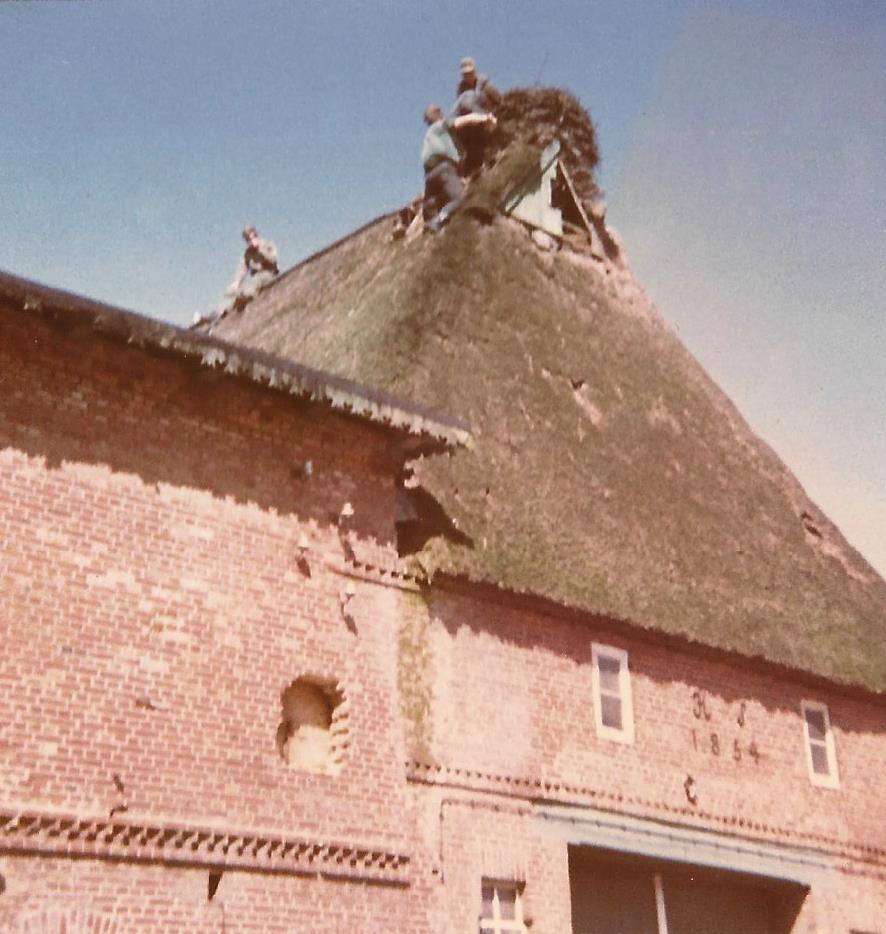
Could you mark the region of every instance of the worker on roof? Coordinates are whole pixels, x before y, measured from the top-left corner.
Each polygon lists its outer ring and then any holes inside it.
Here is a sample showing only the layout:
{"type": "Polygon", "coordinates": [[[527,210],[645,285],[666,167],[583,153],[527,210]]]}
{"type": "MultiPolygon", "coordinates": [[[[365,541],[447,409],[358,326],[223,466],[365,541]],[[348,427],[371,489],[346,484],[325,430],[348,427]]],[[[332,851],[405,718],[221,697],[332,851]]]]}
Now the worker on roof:
{"type": "Polygon", "coordinates": [[[460,63],[460,79],[456,91],[457,101],[463,98],[469,106],[476,106],[487,112],[494,112],[501,99],[500,93],[495,89],[487,75],[477,73],[475,60],[470,57],[464,57],[460,63]]]}
{"type": "MultiPolygon", "coordinates": [[[[451,115],[457,117],[473,113],[494,113],[501,97],[486,75],[477,73],[475,60],[469,56],[460,61],[460,79],[456,92],[456,100],[451,115]]],[[[481,169],[485,160],[489,139],[486,125],[469,125],[459,130],[457,134],[458,141],[465,155],[460,167],[462,175],[470,177],[481,169]]]]}
{"type": "Polygon", "coordinates": [[[247,247],[238,265],[234,279],[228,288],[215,316],[217,321],[234,309],[241,310],[262,290],[268,286],[279,273],[277,262],[278,255],[276,245],[270,240],[259,237],[255,226],[248,226],[241,232],[247,247]]]}
{"type": "Polygon", "coordinates": [[[471,113],[456,117],[445,117],[441,107],[432,103],[425,110],[424,119],[428,127],[422,144],[421,157],[425,173],[425,188],[423,204],[423,213],[426,229],[436,232],[459,207],[464,195],[464,184],[458,172],[460,153],[452,133],[468,126],[495,125],[496,121],[494,115],[487,113],[471,113]]]}

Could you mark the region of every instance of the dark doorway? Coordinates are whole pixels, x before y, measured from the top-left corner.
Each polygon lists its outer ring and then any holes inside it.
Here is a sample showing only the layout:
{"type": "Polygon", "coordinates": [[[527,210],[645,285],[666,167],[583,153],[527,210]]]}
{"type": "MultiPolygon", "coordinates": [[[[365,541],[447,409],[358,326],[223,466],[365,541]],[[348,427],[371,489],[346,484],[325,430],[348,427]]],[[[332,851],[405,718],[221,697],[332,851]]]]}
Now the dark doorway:
{"type": "Polygon", "coordinates": [[[749,934],[790,934],[806,891],[803,887],[750,875],[624,855],[591,847],[569,847],[569,862],[573,934],[749,934]]]}

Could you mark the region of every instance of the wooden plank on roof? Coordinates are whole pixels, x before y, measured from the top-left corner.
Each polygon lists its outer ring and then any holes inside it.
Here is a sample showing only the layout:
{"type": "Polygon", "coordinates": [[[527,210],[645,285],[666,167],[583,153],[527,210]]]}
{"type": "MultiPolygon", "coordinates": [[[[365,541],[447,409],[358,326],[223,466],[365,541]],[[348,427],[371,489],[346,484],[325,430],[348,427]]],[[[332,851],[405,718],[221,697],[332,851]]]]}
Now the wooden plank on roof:
{"type": "Polygon", "coordinates": [[[567,187],[569,194],[572,199],[586,229],[589,237],[593,238],[593,231],[592,224],[578,196],[569,174],[564,164],[560,161],[558,168],[561,175],[567,187]]]}

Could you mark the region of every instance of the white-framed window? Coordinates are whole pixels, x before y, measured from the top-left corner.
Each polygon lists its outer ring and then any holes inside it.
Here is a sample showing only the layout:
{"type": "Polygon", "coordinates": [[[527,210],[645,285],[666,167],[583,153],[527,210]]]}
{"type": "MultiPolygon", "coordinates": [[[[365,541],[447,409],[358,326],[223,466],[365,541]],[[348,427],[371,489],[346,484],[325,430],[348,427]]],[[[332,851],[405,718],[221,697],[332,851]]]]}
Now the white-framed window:
{"type": "Polygon", "coordinates": [[[482,879],[481,908],[479,923],[479,931],[483,934],[503,934],[515,932],[526,934],[527,930],[524,920],[523,908],[522,885],[513,881],[509,882],[482,879]]]}
{"type": "Polygon", "coordinates": [[[803,700],[801,706],[804,725],[805,749],[807,765],[811,782],[817,785],[834,788],[839,787],[839,779],[834,738],[827,705],[813,701],[803,700]]]}
{"type": "Polygon", "coordinates": [[[631,688],[627,651],[592,642],[592,679],[597,736],[629,744],[634,742],[634,730],[631,688]]]}

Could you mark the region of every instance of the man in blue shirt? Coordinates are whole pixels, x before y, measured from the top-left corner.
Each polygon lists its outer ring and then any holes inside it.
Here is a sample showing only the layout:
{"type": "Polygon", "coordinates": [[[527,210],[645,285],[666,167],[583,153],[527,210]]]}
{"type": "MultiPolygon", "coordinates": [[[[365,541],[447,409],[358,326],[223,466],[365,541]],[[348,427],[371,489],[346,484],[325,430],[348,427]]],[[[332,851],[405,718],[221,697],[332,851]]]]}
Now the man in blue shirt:
{"type": "Polygon", "coordinates": [[[425,188],[423,206],[423,214],[427,229],[434,231],[439,230],[461,203],[464,193],[464,184],[458,173],[460,154],[452,132],[467,126],[496,125],[495,117],[487,113],[474,113],[446,118],[438,104],[431,104],[425,110],[424,119],[428,127],[423,140],[421,157],[425,173],[425,188]]]}

